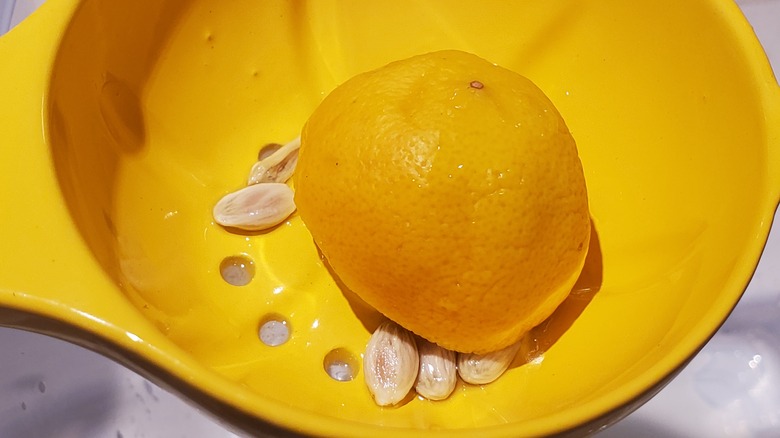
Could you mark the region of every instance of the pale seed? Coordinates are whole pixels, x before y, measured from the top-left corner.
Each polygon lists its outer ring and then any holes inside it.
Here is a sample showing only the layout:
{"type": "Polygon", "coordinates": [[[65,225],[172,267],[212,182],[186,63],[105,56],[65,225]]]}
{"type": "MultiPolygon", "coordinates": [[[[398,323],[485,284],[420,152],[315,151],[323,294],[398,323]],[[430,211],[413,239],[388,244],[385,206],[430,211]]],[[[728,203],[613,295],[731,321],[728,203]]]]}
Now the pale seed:
{"type": "Polygon", "coordinates": [[[281,148],[284,145],[277,143],[269,143],[260,148],[258,155],[257,161],[261,161],[266,158],[270,156],[281,148]]]}
{"type": "Polygon", "coordinates": [[[248,185],[272,182],[285,182],[291,177],[297,164],[298,152],[301,142],[299,137],[282,146],[268,156],[255,163],[250,172],[248,180],[248,185]]]}
{"type": "Polygon", "coordinates": [[[213,207],[213,215],[215,222],[223,226],[252,231],[265,230],[281,223],[295,211],[294,192],[290,187],[283,183],[266,183],[252,185],[226,195],[213,207]]]}
{"type": "Polygon", "coordinates": [[[381,406],[395,405],[404,399],[413,386],[418,373],[419,359],[416,344],[412,334],[392,321],[384,321],[372,335],[367,345],[364,357],[364,373],[365,381],[376,403],[381,406]]]}
{"type": "Polygon", "coordinates": [[[457,361],[458,373],[465,382],[473,384],[486,384],[495,380],[503,374],[508,368],[520,348],[522,343],[518,342],[503,349],[485,354],[463,353],[459,353],[457,361]]]}
{"type": "Polygon", "coordinates": [[[447,398],[453,391],[457,382],[456,357],[456,353],[450,350],[444,349],[436,344],[421,338],[418,338],[417,346],[420,360],[417,381],[415,385],[415,389],[418,394],[431,400],[442,400],[447,398]]]}

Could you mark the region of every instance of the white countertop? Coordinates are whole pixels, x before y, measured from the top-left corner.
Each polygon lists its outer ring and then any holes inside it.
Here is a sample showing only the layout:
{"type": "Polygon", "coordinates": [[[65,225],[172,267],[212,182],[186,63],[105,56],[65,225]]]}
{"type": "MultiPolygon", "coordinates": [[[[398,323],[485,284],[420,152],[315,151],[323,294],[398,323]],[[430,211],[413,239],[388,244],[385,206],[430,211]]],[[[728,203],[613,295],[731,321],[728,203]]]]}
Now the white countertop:
{"type": "MultiPolygon", "coordinates": [[[[148,438],[161,437],[219,438],[236,436],[213,419],[134,373],[101,356],[73,345],[44,336],[0,327],[0,437],[148,438]]],[[[780,215],[776,213],[774,226],[757,270],[742,300],[721,329],[675,380],[650,401],[618,424],[598,434],[600,438],[633,437],[780,437],[780,215]]],[[[755,29],[776,71],[780,73],[780,0],[737,0],[755,29]]],[[[44,0],[0,0],[0,34],[22,19],[44,0]]]]}

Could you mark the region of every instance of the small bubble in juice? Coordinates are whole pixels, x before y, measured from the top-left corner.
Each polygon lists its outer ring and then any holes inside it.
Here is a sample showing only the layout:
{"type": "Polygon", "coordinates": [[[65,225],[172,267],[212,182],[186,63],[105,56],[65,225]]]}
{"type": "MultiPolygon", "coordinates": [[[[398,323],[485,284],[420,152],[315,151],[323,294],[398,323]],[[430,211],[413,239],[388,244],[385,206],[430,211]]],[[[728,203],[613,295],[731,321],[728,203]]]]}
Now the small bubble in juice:
{"type": "Polygon", "coordinates": [[[250,283],[255,274],[255,268],[253,260],[245,255],[228,256],[220,263],[220,273],[223,279],[229,284],[236,286],[244,286],[250,283]]]}
{"type": "Polygon", "coordinates": [[[275,347],[283,344],[288,341],[290,334],[290,329],[286,320],[276,317],[268,320],[261,325],[259,332],[259,337],[261,341],[264,344],[268,346],[275,347]]]}
{"type": "Polygon", "coordinates": [[[356,377],[358,369],[358,362],[354,355],[344,348],[339,348],[332,350],[325,356],[323,364],[326,373],[333,379],[337,381],[345,382],[353,380],[356,377]]]}

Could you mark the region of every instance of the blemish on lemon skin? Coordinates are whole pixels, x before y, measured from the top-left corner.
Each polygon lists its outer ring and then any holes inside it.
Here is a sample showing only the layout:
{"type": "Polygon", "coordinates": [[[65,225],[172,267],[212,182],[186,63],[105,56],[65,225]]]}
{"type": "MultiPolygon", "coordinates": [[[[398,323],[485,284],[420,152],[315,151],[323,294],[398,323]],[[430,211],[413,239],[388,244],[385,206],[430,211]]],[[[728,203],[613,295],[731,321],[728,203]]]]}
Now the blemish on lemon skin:
{"type": "Polygon", "coordinates": [[[471,82],[470,82],[469,86],[472,88],[476,89],[480,89],[484,88],[484,84],[482,82],[475,80],[471,82]]]}

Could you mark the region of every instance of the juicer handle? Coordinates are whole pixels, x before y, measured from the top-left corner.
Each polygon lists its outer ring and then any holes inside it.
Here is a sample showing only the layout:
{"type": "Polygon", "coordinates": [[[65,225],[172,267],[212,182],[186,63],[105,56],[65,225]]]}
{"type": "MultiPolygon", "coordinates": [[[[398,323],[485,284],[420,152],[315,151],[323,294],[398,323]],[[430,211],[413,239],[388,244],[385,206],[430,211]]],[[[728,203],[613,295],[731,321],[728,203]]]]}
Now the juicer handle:
{"type": "Polygon", "coordinates": [[[126,343],[130,350],[142,340],[159,335],[120,291],[113,279],[106,275],[85,243],[71,215],[53,162],[47,135],[49,124],[47,95],[59,44],[79,3],[75,0],[49,0],[19,25],[0,38],[0,131],[0,325],[29,329],[75,340],[62,328],[76,328],[70,332],[95,334],[114,343],[126,343]]]}

